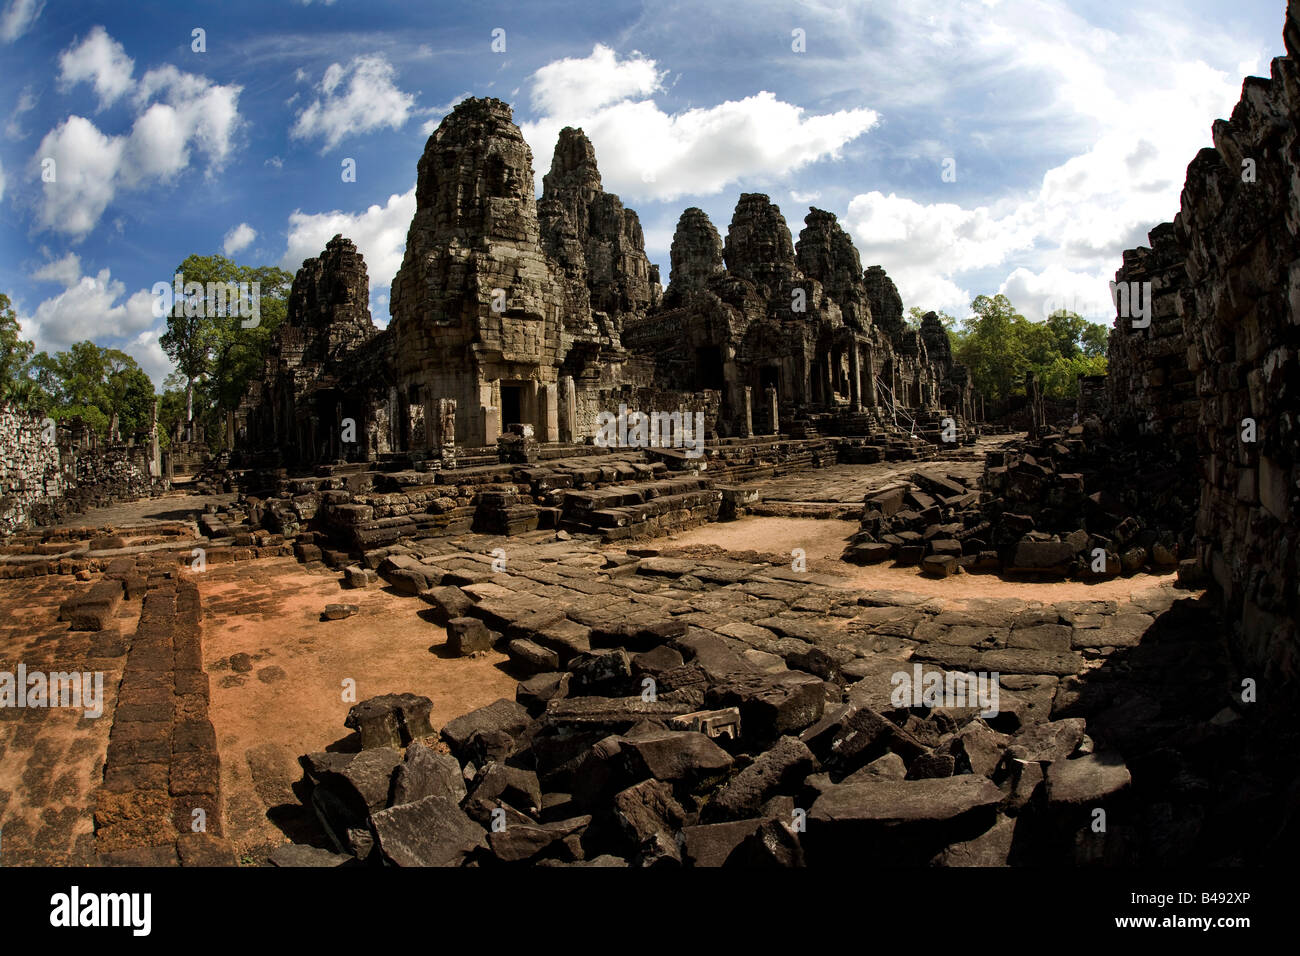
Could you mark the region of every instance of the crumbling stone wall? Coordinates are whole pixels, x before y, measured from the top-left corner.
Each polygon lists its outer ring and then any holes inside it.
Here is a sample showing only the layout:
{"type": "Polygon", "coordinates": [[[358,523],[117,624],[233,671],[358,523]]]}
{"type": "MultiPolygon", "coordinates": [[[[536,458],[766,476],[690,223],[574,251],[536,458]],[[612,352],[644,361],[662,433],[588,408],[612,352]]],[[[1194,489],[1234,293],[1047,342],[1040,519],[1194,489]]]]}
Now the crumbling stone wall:
{"type": "Polygon", "coordinates": [[[29,525],[42,502],[62,496],[65,486],[58,448],[54,442],[45,440],[41,419],[7,407],[0,407],[0,535],[6,535],[29,525]]]}
{"type": "MultiPolygon", "coordinates": [[[[241,447],[247,451],[272,451],[291,464],[307,464],[350,458],[368,458],[374,449],[362,441],[343,442],[342,420],[352,418],[359,436],[368,434],[377,418],[388,419],[382,407],[386,394],[356,376],[356,357],[377,334],[368,308],[369,288],[365,261],[351,240],[336,234],[319,256],[305,260],[295,277],[288,300],[285,321],[274,334],[261,379],[254,381],[235,418],[241,447]]],[[[376,444],[389,442],[386,434],[376,444]]]]}
{"type": "Polygon", "coordinates": [[[1126,251],[1115,277],[1117,286],[1126,286],[1128,291],[1115,297],[1120,306],[1127,300],[1129,315],[1118,316],[1108,342],[1108,388],[1114,413],[1111,424],[1121,436],[1166,439],[1176,445],[1180,459],[1190,460],[1194,454],[1199,406],[1195,372],[1188,364],[1188,340],[1182,316],[1194,312],[1185,269],[1185,258],[1172,223],[1163,223],[1149,232],[1150,246],[1126,251]],[[1149,303],[1150,319],[1138,314],[1139,302],[1144,310],[1149,303]]]}
{"type": "Polygon", "coordinates": [[[1300,2],[1288,3],[1285,37],[1288,56],[1273,60],[1270,79],[1248,77],[1231,119],[1213,124],[1214,149],[1202,150],[1189,166],[1180,215],[1174,222],[1180,248],[1185,249],[1191,311],[1183,314],[1191,367],[1197,374],[1203,488],[1197,527],[1202,543],[1202,563],[1221,588],[1240,625],[1243,657],[1262,668],[1265,676],[1293,681],[1300,676],[1300,640],[1296,623],[1300,605],[1297,541],[1300,523],[1300,153],[1300,2]]]}
{"type": "Polygon", "coordinates": [[[48,526],[91,507],[160,494],[170,486],[163,476],[154,474],[153,449],[149,443],[98,444],[89,428],[75,423],[54,427],[52,421],[14,408],[0,408],[0,537],[30,526],[48,526]]]}
{"type": "Polygon", "coordinates": [[[1151,248],[1127,251],[1116,282],[1151,282],[1151,327],[1134,330],[1131,316],[1119,316],[1110,340],[1111,396],[1117,429],[1166,440],[1163,453],[1199,462],[1201,493],[1196,525],[1199,565],[1223,591],[1240,657],[1265,680],[1294,681],[1300,674],[1300,574],[1296,545],[1300,515],[1300,134],[1300,3],[1290,0],[1285,27],[1287,56],[1272,60],[1270,78],[1248,77],[1231,119],[1213,124],[1214,148],[1203,149],[1189,165],[1178,217],[1150,232],[1151,248]]]}

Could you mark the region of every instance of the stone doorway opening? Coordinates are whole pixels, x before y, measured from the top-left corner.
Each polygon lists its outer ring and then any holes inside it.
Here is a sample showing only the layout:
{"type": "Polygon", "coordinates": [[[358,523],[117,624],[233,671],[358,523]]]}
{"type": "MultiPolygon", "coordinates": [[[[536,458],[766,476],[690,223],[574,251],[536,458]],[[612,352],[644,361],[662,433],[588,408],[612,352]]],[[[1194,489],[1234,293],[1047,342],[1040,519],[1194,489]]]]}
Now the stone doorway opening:
{"type": "Polygon", "coordinates": [[[523,415],[523,391],[521,386],[502,383],[500,388],[502,415],[502,428],[512,424],[521,424],[525,422],[523,415]]]}

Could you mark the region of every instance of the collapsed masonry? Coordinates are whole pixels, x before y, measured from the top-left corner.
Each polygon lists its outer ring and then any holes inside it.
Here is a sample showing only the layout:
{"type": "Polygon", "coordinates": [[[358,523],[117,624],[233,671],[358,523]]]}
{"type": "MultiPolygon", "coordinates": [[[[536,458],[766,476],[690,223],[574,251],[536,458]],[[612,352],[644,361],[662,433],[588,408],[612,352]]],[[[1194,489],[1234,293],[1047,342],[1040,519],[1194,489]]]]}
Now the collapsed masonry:
{"type": "Polygon", "coordinates": [[[638,411],[703,415],[710,440],[772,434],[871,436],[904,429],[936,438],[942,416],[963,424],[974,415],[973,393],[966,369],[954,363],[938,318],[929,314],[919,330],[904,325],[902,299],[878,265],[864,271],[848,236],[829,212],[811,209],[796,246],[780,210],[761,194],[742,195],[724,242],[701,210],[685,210],[672,243],[672,285],[661,291],[658,268],[647,260],[639,217],[603,188],[592,146],[580,129],[562,130],[540,200],[535,199],[531,152],[503,101],[471,98],[459,104],[432,135],[419,162],[416,203],[402,266],[391,287],[391,327],[380,333],[370,321],[365,263],[349,240],[337,236],[296,275],[284,325],[276,334],[263,378],[253,384],[236,417],[246,463],[306,466],[326,463],[434,459],[444,467],[518,441],[574,444],[592,441],[601,412],[638,411]]]}
{"type": "Polygon", "coordinates": [[[73,514],[80,514],[90,508],[162,493],[169,485],[156,439],[147,434],[134,436],[123,442],[101,443],[90,427],[76,420],[58,425],[49,419],[12,408],[0,407],[0,537],[25,528],[53,525],[73,514]]]}

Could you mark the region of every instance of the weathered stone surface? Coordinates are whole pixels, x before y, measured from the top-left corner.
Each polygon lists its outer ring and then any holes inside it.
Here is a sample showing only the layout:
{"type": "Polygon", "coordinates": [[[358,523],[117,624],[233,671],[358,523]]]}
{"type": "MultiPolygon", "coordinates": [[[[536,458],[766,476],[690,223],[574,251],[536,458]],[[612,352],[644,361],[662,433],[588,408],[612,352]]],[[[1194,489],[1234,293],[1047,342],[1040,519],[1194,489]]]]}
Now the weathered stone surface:
{"type": "Polygon", "coordinates": [[[344,722],[345,726],[358,732],[363,750],[373,747],[402,747],[415,740],[433,733],[429,720],[432,704],[429,698],[411,694],[388,694],[363,701],[351,707],[344,722]]]}
{"type": "Polygon", "coordinates": [[[517,737],[528,726],[530,718],[526,709],[517,702],[503,698],[482,707],[451,721],[441,729],[441,735],[455,754],[465,749],[474,733],[494,731],[517,737]]]}
{"type": "Polygon", "coordinates": [[[708,706],[716,708],[735,706],[740,709],[742,733],[745,738],[761,741],[771,741],[785,734],[800,731],[819,720],[825,705],[824,683],[812,675],[793,672],[782,674],[739,677],[710,687],[706,696],[708,706]]]}
{"type": "Polygon", "coordinates": [[[706,806],[706,817],[710,820],[733,820],[754,816],[771,797],[778,793],[793,793],[807,776],[820,768],[816,758],[806,745],[797,738],[787,736],[781,738],[772,748],[764,752],[751,764],[730,780],[727,784],[706,806]]]}
{"type": "Polygon", "coordinates": [[[462,811],[455,801],[445,796],[429,795],[417,801],[392,807],[374,814],[371,819],[379,850],[387,862],[398,866],[460,866],[475,849],[486,845],[486,832],[462,811]]]}
{"type": "Polygon", "coordinates": [[[1057,760],[1045,771],[1046,798],[1051,805],[1080,806],[1094,806],[1126,790],[1131,782],[1129,770],[1122,760],[1110,754],[1090,754],[1070,760],[1057,760]]]}
{"type": "Polygon", "coordinates": [[[466,797],[466,788],[460,765],[454,758],[417,742],[408,748],[403,761],[393,777],[392,798],[393,805],[415,802],[427,796],[442,796],[459,803],[466,797]]]}

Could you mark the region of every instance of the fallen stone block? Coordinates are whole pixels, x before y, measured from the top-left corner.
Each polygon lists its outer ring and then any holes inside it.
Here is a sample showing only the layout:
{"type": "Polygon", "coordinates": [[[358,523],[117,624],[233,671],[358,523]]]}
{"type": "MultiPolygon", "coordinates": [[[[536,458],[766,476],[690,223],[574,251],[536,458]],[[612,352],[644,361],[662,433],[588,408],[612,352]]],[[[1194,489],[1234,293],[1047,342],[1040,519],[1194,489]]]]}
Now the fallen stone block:
{"type": "Polygon", "coordinates": [[[800,672],[788,672],[775,675],[758,675],[737,677],[709,688],[706,694],[706,705],[712,708],[738,707],[741,717],[742,734],[746,740],[765,743],[771,742],[788,733],[797,733],[817,721],[825,708],[825,683],[812,675],[800,672]]]}
{"type": "Polygon", "coordinates": [[[347,618],[357,613],[360,608],[354,604],[327,604],[320,618],[325,621],[333,621],[347,618]]]}
{"type": "Polygon", "coordinates": [[[623,765],[631,780],[637,781],[649,778],[670,783],[684,792],[698,793],[725,779],[734,759],[704,734],[679,731],[666,731],[633,738],[626,738],[621,741],[621,754],[623,765]]]}
{"type": "Polygon", "coordinates": [[[428,719],[433,705],[429,698],[411,694],[387,694],[352,705],[344,722],[345,727],[358,731],[363,750],[375,747],[404,747],[419,738],[434,733],[428,719]]]}
{"type": "Polygon", "coordinates": [[[507,646],[507,653],[514,665],[526,673],[533,674],[556,671],[560,666],[558,656],[555,652],[538,645],[529,640],[520,638],[509,642],[507,646]]]}
{"type": "Polygon", "coordinates": [[[463,657],[477,652],[491,650],[497,638],[478,617],[461,617],[451,619],[446,624],[448,650],[454,655],[463,657]]]}
{"type": "MultiPolygon", "coordinates": [[[[499,731],[513,738],[519,737],[529,725],[530,720],[527,710],[517,702],[503,698],[470,712],[449,722],[440,733],[454,754],[459,755],[466,747],[475,732],[499,731]]],[[[552,705],[560,702],[552,701],[552,705]]]]}
{"type": "Polygon", "coordinates": [[[868,782],[835,784],[822,792],[809,811],[803,844],[811,865],[852,865],[909,864],[922,865],[951,844],[973,839],[995,823],[996,809],[1004,796],[994,784],[981,776],[965,775],[952,777],[906,781],[879,779],[868,782]]]}
{"type": "Polygon", "coordinates": [[[392,806],[415,802],[427,796],[441,796],[449,798],[459,804],[466,796],[466,787],[460,764],[455,758],[447,754],[440,753],[416,741],[408,748],[403,763],[398,766],[393,779],[392,794],[392,806]]]}
{"type": "Polygon", "coordinates": [[[477,849],[486,846],[486,832],[447,797],[431,795],[414,802],[389,808],[372,815],[371,823],[380,852],[388,863],[398,866],[459,866],[477,849]]]}
{"type": "Polygon", "coordinates": [[[729,781],[725,787],[706,804],[703,818],[708,821],[736,820],[755,816],[771,797],[780,793],[793,794],[808,775],[821,769],[817,759],[805,744],[796,737],[785,736],[729,781]]]}

